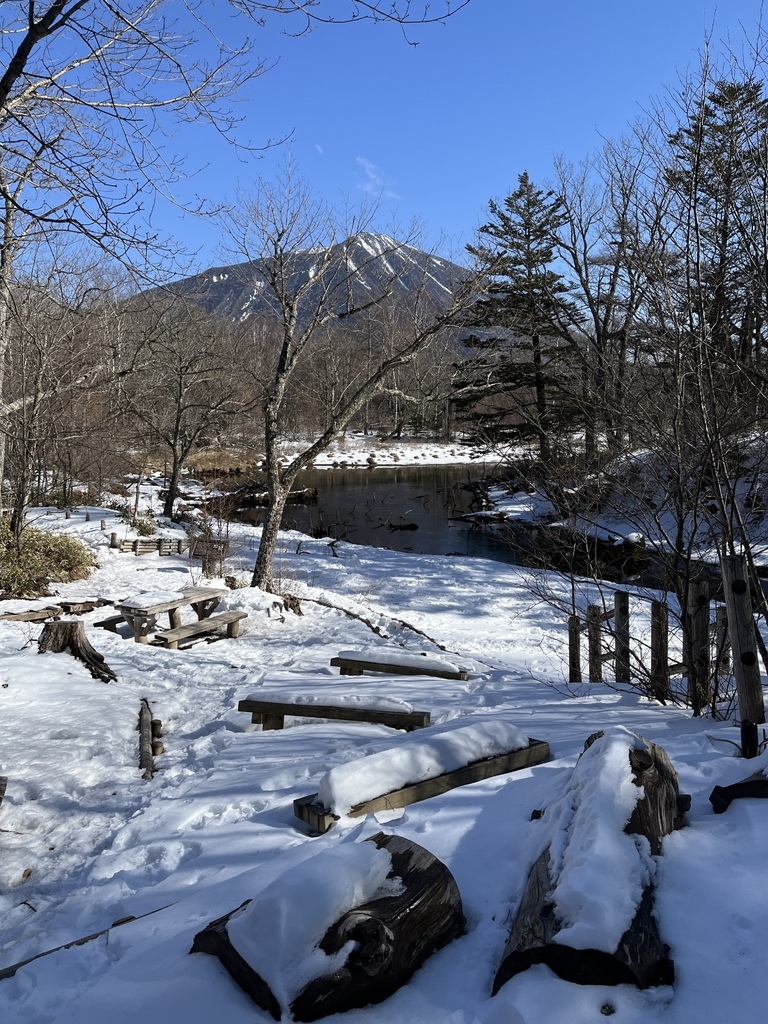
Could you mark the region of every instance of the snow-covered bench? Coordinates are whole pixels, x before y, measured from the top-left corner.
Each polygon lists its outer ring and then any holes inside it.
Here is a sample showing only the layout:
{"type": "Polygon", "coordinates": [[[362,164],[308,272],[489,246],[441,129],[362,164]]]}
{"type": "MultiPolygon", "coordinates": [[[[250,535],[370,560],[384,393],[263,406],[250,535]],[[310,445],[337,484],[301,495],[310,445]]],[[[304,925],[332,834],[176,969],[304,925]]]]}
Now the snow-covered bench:
{"type": "Polygon", "coordinates": [[[388,708],[377,708],[351,703],[330,705],[305,699],[266,699],[250,696],[238,702],[238,711],[251,712],[253,724],[261,724],[264,730],[283,729],[285,716],[303,717],[378,724],[408,731],[428,726],[430,722],[430,712],[388,708]]]}
{"type": "Polygon", "coordinates": [[[369,649],[340,651],[338,656],[331,659],[331,666],[340,668],[340,675],[362,675],[365,671],[369,671],[408,675],[427,675],[442,678],[462,680],[468,679],[468,673],[456,665],[442,659],[420,654],[412,654],[398,650],[385,650],[381,648],[367,648],[369,649]]]}
{"type": "Polygon", "coordinates": [[[526,737],[516,726],[502,720],[489,719],[460,727],[446,728],[426,738],[423,734],[403,738],[397,746],[341,764],[327,772],[320,782],[318,793],[294,800],[294,814],[316,832],[325,833],[340,816],[357,817],[368,813],[399,808],[442,794],[452,789],[498,775],[512,772],[550,759],[549,743],[526,737]]]}

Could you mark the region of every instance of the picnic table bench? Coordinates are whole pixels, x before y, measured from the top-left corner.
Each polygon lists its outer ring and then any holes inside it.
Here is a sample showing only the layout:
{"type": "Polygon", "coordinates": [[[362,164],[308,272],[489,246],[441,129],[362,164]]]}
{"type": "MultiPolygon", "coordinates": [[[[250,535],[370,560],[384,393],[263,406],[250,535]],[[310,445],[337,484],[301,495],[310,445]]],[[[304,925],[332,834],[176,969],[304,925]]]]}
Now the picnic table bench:
{"type": "Polygon", "coordinates": [[[468,680],[468,673],[457,666],[443,660],[425,655],[371,648],[359,651],[343,651],[329,661],[331,666],[340,668],[340,675],[361,675],[366,671],[408,675],[426,675],[447,679],[468,680]]]}
{"type": "Polygon", "coordinates": [[[282,701],[257,699],[249,697],[238,702],[238,711],[251,712],[253,724],[261,724],[264,730],[280,729],[284,727],[285,716],[304,717],[379,724],[408,731],[425,727],[430,724],[430,713],[422,711],[401,711],[359,707],[352,705],[330,705],[288,700],[282,701]]]}
{"type": "MultiPolygon", "coordinates": [[[[195,635],[213,631],[226,624],[228,637],[235,638],[238,634],[240,621],[248,616],[245,611],[230,611],[213,614],[221,599],[228,591],[224,588],[202,587],[191,587],[178,592],[152,592],[128,599],[115,606],[121,618],[126,621],[136,642],[148,644],[148,635],[155,630],[157,615],[168,612],[170,628],[157,634],[155,638],[170,649],[177,649],[179,641],[195,635]],[[191,605],[197,616],[197,622],[181,625],[181,608],[191,605]]],[[[113,616],[99,624],[106,628],[116,630],[118,620],[113,616]]]]}

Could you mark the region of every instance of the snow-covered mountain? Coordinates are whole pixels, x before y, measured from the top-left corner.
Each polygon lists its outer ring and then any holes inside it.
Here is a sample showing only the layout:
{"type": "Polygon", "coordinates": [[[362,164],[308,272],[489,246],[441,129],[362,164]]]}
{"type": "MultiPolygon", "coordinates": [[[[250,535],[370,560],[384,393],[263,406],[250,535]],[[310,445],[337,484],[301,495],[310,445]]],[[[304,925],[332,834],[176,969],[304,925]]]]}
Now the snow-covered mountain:
{"type": "MultiPolygon", "coordinates": [[[[361,232],[327,249],[314,248],[295,251],[283,258],[283,272],[289,281],[292,293],[309,284],[303,293],[300,309],[305,315],[324,301],[341,312],[348,308],[367,303],[390,293],[406,302],[419,296],[433,305],[437,311],[449,307],[454,289],[469,275],[467,270],[450,261],[436,257],[386,235],[361,232]]],[[[242,320],[254,314],[269,316],[276,313],[275,297],[268,283],[270,266],[266,258],[232,265],[213,267],[200,274],[179,281],[167,288],[209,311],[225,316],[229,319],[242,320]]]]}

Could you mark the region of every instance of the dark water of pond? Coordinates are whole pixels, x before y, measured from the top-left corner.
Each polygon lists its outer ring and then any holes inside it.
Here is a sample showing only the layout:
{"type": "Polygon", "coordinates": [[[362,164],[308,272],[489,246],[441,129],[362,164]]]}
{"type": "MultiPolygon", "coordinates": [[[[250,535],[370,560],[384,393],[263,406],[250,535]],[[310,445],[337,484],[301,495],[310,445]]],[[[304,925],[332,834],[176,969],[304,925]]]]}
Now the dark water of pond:
{"type": "MultiPolygon", "coordinates": [[[[468,485],[484,477],[485,466],[475,464],[467,466],[432,466],[396,468],[317,470],[302,473],[295,485],[295,489],[318,488],[317,504],[288,506],[282,526],[316,536],[326,536],[350,542],[408,552],[488,558],[512,564],[520,564],[520,553],[507,541],[505,528],[480,526],[460,519],[462,514],[478,510],[476,494],[468,485]]],[[[263,521],[264,509],[240,510],[235,517],[238,521],[258,524],[263,521]]]]}

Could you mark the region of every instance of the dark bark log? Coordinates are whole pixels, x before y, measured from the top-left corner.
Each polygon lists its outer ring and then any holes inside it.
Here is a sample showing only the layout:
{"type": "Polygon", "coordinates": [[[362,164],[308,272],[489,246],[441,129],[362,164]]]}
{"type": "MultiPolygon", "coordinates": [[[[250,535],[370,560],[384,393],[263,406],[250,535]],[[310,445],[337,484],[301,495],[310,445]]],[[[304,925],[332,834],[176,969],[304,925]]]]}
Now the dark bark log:
{"type": "Polygon", "coordinates": [[[92,647],[85,634],[84,624],[82,620],[67,620],[48,623],[44,626],[38,642],[39,653],[62,653],[66,651],[83,662],[89,670],[92,676],[106,682],[115,681],[117,677],[113,670],[107,665],[103,656],[92,647]]]}
{"type": "MultiPolygon", "coordinates": [[[[653,887],[646,886],[631,923],[613,952],[593,949],[577,949],[555,941],[562,925],[556,914],[556,894],[558,879],[552,877],[548,848],[534,864],[529,874],[525,891],[494,982],[493,995],[511,978],[534,964],[546,964],[564,980],[581,984],[610,984],[631,983],[640,988],[673,983],[674,966],[661,939],[653,913],[653,887]]],[[[625,828],[626,833],[645,835],[654,854],[659,854],[662,837],[682,825],[684,812],[690,804],[690,798],[680,794],[677,775],[664,749],[645,740],[645,749],[630,749],[627,768],[635,785],[643,788],[643,794],[625,828]]],[[[585,750],[603,734],[597,732],[586,741],[585,750]]]]}
{"type": "Polygon", "coordinates": [[[724,813],[734,799],[747,797],[768,799],[768,780],[764,772],[758,772],[741,781],[725,787],[715,786],[710,794],[709,799],[715,814],[724,813]]]}
{"type": "MultiPolygon", "coordinates": [[[[463,933],[465,922],[458,888],[448,869],[430,853],[407,839],[380,833],[369,839],[392,856],[391,877],[401,878],[403,891],[399,895],[382,897],[347,912],[328,931],[319,944],[328,955],[336,952],[352,939],[356,944],[343,967],[330,975],[312,980],[292,1002],[290,1012],[295,1020],[305,1022],[384,1000],[404,984],[432,953],[463,933]]],[[[209,925],[195,937],[191,952],[206,952],[217,956],[236,982],[261,1008],[280,1020],[281,1009],[269,987],[253,966],[247,964],[230,943],[226,930],[229,914],[209,925]]]]}

